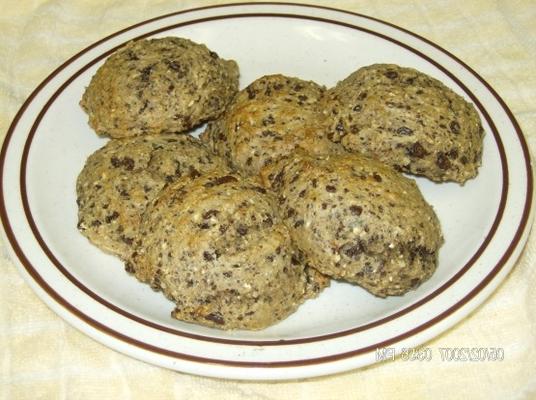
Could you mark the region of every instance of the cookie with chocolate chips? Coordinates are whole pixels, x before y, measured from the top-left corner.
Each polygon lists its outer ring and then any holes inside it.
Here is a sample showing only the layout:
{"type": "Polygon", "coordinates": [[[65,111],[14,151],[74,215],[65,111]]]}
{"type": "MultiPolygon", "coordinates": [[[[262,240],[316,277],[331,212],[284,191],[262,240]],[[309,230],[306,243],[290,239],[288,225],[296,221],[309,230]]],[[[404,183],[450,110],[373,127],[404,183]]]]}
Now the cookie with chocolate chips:
{"type": "Polygon", "coordinates": [[[206,141],[213,151],[223,156],[232,167],[248,175],[256,175],[262,167],[290,154],[299,147],[313,154],[320,154],[336,151],[341,147],[327,139],[324,130],[325,125],[320,121],[324,118],[318,103],[325,94],[325,88],[313,82],[278,74],[261,77],[239,92],[221,118],[210,123],[202,136],[202,140],[206,141]]]}
{"type": "Polygon", "coordinates": [[[309,280],[304,267],[295,257],[288,231],[275,210],[275,199],[256,180],[244,179],[236,173],[212,172],[196,179],[186,176],[163,189],[161,193],[147,208],[143,216],[140,231],[140,243],[128,264],[128,268],[140,281],[150,284],[155,290],[159,290],[177,305],[171,315],[178,319],[227,330],[232,329],[262,329],[288,316],[307,298],[315,295],[319,289],[314,276],[309,280]]]}
{"type": "Polygon", "coordinates": [[[238,67],[235,61],[223,59],[204,45],[186,39],[174,37],[131,41],[109,57],[97,71],[84,93],[80,104],[89,116],[89,124],[98,134],[117,138],[166,132],[183,132],[219,116],[238,90],[238,67]]]}
{"type": "Polygon", "coordinates": [[[199,140],[188,135],[163,134],[159,135],[111,140],[103,147],[92,154],[87,160],[77,180],[78,228],[91,242],[104,251],[117,255],[124,259],[130,256],[133,247],[138,238],[138,228],[141,216],[147,204],[154,198],[164,186],[185,175],[195,178],[211,170],[227,170],[225,163],[218,157],[209,152],[199,140]]]}
{"type": "Polygon", "coordinates": [[[438,80],[416,70],[391,64],[375,64],[357,70],[328,91],[324,100],[324,112],[329,121],[329,136],[334,142],[341,143],[346,150],[376,157],[403,172],[424,176],[436,182],[451,181],[463,183],[477,175],[481,160],[484,133],[479,116],[473,105],[438,80]]]}
{"type": "Polygon", "coordinates": [[[281,213],[295,244],[308,265],[333,278],[358,284],[377,296],[402,295],[430,277],[436,268],[439,248],[443,241],[439,222],[431,206],[427,204],[414,181],[405,177],[385,164],[358,154],[347,154],[316,157],[300,153],[262,170],[263,180],[277,195],[281,213]]]}

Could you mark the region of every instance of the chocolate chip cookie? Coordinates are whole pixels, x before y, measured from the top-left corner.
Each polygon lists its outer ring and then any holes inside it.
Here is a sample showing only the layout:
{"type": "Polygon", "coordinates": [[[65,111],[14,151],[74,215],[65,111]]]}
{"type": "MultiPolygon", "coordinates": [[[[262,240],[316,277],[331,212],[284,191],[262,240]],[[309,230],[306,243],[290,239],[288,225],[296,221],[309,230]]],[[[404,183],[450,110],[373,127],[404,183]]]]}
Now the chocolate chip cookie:
{"type": "Polygon", "coordinates": [[[318,103],[325,94],[325,88],[313,82],[280,75],[264,75],[238,93],[223,116],[219,120],[209,123],[207,130],[202,134],[202,139],[208,143],[212,150],[224,157],[232,167],[248,175],[256,175],[262,167],[293,152],[296,148],[300,147],[313,154],[320,154],[338,150],[339,146],[327,139],[324,130],[325,124],[320,121],[324,118],[318,103]]]}
{"type": "Polygon", "coordinates": [[[414,181],[405,177],[385,164],[358,154],[345,154],[326,156],[313,156],[300,152],[263,170],[262,174],[266,185],[277,193],[280,210],[294,242],[305,262],[330,277],[358,284],[377,296],[400,295],[415,287],[430,277],[436,268],[438,251],[443,239],[438,220],[431,206],[427,204],[414,181]]]}
{"type": "Polygon", "coordinates": [[[451,181],[463,183],[477,175],[481,160],[484,133],[479,116],[473,105],[439,81],[412,68],[405,68],[391,64],[375,64],[357,70],[327,92],[324,101],[324,112],[329,121],[329,137],[349,151],[376,157],[401,171],[424,176],[436,182],[451,181]]]}
{"type": "Polygon", "coordinates": [[[129,137],[138,135],[186,131],[206,121],[218,117],[238,90],[238,66],[234,61],[223,59],[205,46],[186,39],[174,37],[142,40],[130,42],[109,57],[97,71],[84,93],[80,104],[89,116],[89,125],[100,135],[107,135],[113,138],[129,137]]]}
{"type": "Polygon", "coordinates": [[[288,316],[311,294],[310,289],[315,285],[308,280],[304,268],[293,255],[294,251],[288,231],[275,210],[275,199],[256,181],[243,178],[236,173],[212,172],[196,179],[185,176],[162,190],[161,194],[148,206],[143,216],[140,231],[141,242],[126,268],[141,281],[148,283],[156,290],[160,290],[177,305],[171,315],[177,319],[223,329],[262,329],[288,316]]]}
{"type": "Polygon", "coordinates": [[[159,135],[110,140],[106,145],[92,154],[87,160],[77,180],[78,228],[93,244],[105,251],[119,256],[124,259],[130,256],[133,247],[138,238],[138,231],[141,215],[148,203],[154,198],[164,186],[185,175],[195,178],[213,169],[224,171],[228,168],[219,157],[211,154],[199,140],[188,135],[163,134],[159,135]]]}

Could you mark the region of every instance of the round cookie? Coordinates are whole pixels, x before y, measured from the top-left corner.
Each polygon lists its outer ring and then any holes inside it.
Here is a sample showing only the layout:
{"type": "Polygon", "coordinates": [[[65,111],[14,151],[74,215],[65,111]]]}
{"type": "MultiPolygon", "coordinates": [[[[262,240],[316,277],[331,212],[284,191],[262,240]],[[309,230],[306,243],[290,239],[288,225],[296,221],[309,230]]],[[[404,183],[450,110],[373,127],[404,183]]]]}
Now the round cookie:
{"type": "Polygon", "coordinates": [[[385,164],[357,154],[322,156],[313,157],[299,152],[293,158],[281,161],[270,168],[263,170],[263,179],[278,194],[281,211],[294,243],[308,264],[331,277],[358,284],[377,296],[400,295],[415,287],[430,277],[436,268],[438,250],[443,241],[439,222],[431,206],[426,203],[414,181],[403,176],[385,164]]]}
{"type": "Polygon", "coordinates": [[[138,231],[141,215],[149,201],[153,199],[164,186],[184,175],[197,177],[213,169],[226,171],[227,167],[220,158],[211,154],[199,140],[188,135],[163,134],[159,135],[110,140],[106,145],[92,154],[86,161],[85,165],[77,179],[78,227],[82,234],[98,247],[107,252],[115,254],[124,259],[129,257],[138,235],[138,231]]]}
{"type": "Polygon", "coordinates": [[[484,132],[478,114],[473,106],[438,80],[416,70],[389,64],[377,64],[358,69],[327,92],[324,102],[324,112],[330,121],[329,137],[334,141],[342,144],[346,150],[376,157],[401,171],[424,176],[436,182],[451,181],[462,183],[477,175],[481,159],[484,132]]]}
{"type": "Polygon", "coordinates": [[[303,267],[293,256],[293,250],[287,229],[274,210],[274,198],[257,182],[232,173],[213,172],[194,180],[186,176],[165,188],[149,206],[144,214],[140,230],[141,242],[126,268],[141,281],[148,283],[156,290],[160,290],[177,305],[171,316],[178,319],[224,329],[262,329],[288,316],[309,295],[306,291],[312,285],[307,282],[303,267]]]}
{"type": "Polygon", "coordinates": [[[130,42],[109,57],[92,78],[82,97],[80,104],[89,116],[89,125],[100,135],[108,135],[113,138],[127,137],[145,134],[156,134],[164,132],[184,132],[208,120],[218,117],[238,90],[238,67],[235,61],[221,59],[215,52],[211,51],[204,45],[195,43],[187,39],[172,37],[142,40],[130,42]]]}
{"type": "Polygon", "coordinates": [[[280,75],[267,75],[256,80],[239,92],[220,119],[209,123],[207,130],[202,134],[202,140],[207,142],[213,151],[225,157],[231,166],[247,175],[256,175],[262,167],[293,152],[299,146],[314,155],[336,151],[339,147],[326,138],[324,131],[325,124],[321,123],[323,115],[318,106],[325,92],[325,88],[311,81],[280,75]]]}

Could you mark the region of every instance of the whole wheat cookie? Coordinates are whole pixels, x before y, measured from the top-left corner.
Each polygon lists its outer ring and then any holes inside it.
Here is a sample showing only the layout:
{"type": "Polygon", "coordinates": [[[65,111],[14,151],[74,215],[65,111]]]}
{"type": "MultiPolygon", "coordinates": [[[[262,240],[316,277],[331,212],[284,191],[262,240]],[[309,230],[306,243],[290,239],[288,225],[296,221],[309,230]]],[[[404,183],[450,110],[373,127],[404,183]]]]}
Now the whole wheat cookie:
{"type": "Polygon", "coordinates": [[[293,248],[288,231],[275,210],[274,198],[256,180],[244,179],[236,173],[214,172],[195,179],[186,176],[163,189],[161,193],[146,209],[140,229],[141,241],[127,267],[140,281],[150,284],[155,290],[159,290],[177,305],[171,315],[177,319],[223,329],[262,329],[288,316],[307,298],[316,295],[318,288],[314,275],[310,280],[303,266],[293,256],[293,248]]]}
{"type": "Polygon", "coordinates": [[[186,39],[174,37],[141,40],[130,42],[109,57],[92,78],[82,97],[80,104],[89,116],[89,125],[99,134],[117,138],[166,132],[181,132],[186,131],[206,121],[218,117],[238,90],[238,67],[235,61],[223,59],[204,45],[186,39]]]}
{"type": "Polygon", "coordinates": [[[436,268],[439,248],[443,240],[438,220],[431,206],[427,204],[414,181],[403,176],[385,164],[358,154],[349,154],[314,157],[301,152],[263,170],[263,179],[277,194],[282,216],[289,230],[294,243],[307,263],[330,277],[358,284],[377,296],[400,295],[415,287],[430,277],[436,268]]]}
{"type": "Polygon", "coordinates": [[[329,136],[332,140],[343,145],[346,150],[376,157],[401,171],[424,176],[436,182],[451,181],[463,183],[477,175],[481,160],[484,133],[479,116],[474,106],[436,79],[414,69],[390,64],[375,64],[357,70],[327,92],[324,101],[324,112],[330,121],[329,136]]]}
{"type": "Polygon", "coordinates": [[[208,143],[211,149],[225,158],[232,167],[247,175],[256,175],[262,167],[293,152],[296,148],[300,147],[313,154],[320,154],[335,151],[341,147],[327,139],[324,130],[325,124],[320,121],[324,118],[318,103],[325,94],[325,88],[313,82],[278,74],[264,76],[256,80],[239,92],[221,118],[208,124],[207,130],[200,137],[208,143]]]}
{"type": "Polygon", "coordinates": [[[138,229],[142,213],[147,205],[160,191],[166,185],[185,175],[195,178],[213,169],[227,171],[227,166],[220,158],[211,154],[199,140],[188,135],[163,134],[159,135],[110,140],[106,145],[95,152],[88,158],[77,180],[78,228],[91,242],[104,251],[117,255],[123,259],[128,258],[138,237],[138,229]]]}

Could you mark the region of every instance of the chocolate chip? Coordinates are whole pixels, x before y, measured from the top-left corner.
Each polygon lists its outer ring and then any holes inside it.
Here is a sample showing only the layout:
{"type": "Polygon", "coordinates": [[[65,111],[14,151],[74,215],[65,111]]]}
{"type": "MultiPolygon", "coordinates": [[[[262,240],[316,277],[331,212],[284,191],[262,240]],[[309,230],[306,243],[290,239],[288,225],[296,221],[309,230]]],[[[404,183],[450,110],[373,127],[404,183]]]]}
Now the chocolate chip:
{"type": "Polygon", "coordinates": [[[262,125],[265,126],[270,125],[275,123],[275,119],[274,118],[271,114],[262,120],[262,125]]]}
{"type": "Polygon", "coordinates": [[[451,166],[451,164],[449,160],[445,154],[441,152],[439,152],[436,159],[436,164],[440,169],[445,170],[449,169],[451,166]]]}
{"type": "Polygon", "coordinates": [[[105,222],[107,223],[111,223],[111,222],[119,217],[119,213],[117,211],[113,211],[112,214],[107,215],[105,218],[105,222]]]}
{"type": "Polygon", "coordinates": [[[225,176],[219,177],[211,181],[204,184],[205,187],[208,188],[231,182],[238,182],[237,178],[231,175],[227,175],[225,176]]]}
{"type": "Polygon", "coordinates": [[[112,157],[110,160],[112,166],[116,168],[120,166],[121,165],[121,161],[116,157],[112,157]]]}
{"type": "Polygon", "coordinates": [[[298,255],[293,254],[291,257],[291,264],[297,266],[295,265],[300,265],[300,261],[298,257],[296,256],[298,255]]]}
{"type": "Polygon", "coordinates": [[[263,221],[263,223],[269,227],[271,227],[273,224],[273,219],[268,215],[263,221]]]}
{"type": "Polygon", "coordinates": [[[262,187],[258,186],[251,186],[251,189],[255,190],[257,192],[264,194],[266,194],[266,189],[262,187]]]}
{"type": "Polygon", "coordinates": [[[204,251],[203,253],[203,257],[205,261],[212,261],[214,259],[213,255],[209,252],[208,251],[204,251]]]}
{"type": "Polygon", "coordinates": [[[401,126],[403,127],[399,127],[396,132],[400,135],[408,136],[413,134],[413,130],[405,126],[401,126]]]}
{"type": "Polygon", "coordinates": [[[273,187],[276,189],[280,187],[282,185],[284,177],[284,172],[282,169],[273,179],[273,187]]]}
{"type": "Polygon", "coordinates": [[[120,159],[116,157],[111,157],[110,161],[113,167],[117,168],[121,166],[123,166],[126,170],[130,171],[134,169],[135,165],[135,161],[131,158],[127,157],[120,159]]]}
{"type": "Polygon", "coordinates": [[[126,245],[131,246],[133,243],[133,238],[127,237],[123,235],[122,234],[121,239],[126,245]]]}
{"type": "Polygon", "coordinates": [[[256,96],[256,91],[250,86],[249,85],[246,89],[246,91],[248,94],[248,99],[254,99],[256,96]]]}
{"type": "Polygon", "coordinates": [[[325,188],[327,192],[332,193],[336,192],[336,190],[337,190],[335,186],[331,185],[326,185],[325,188]]]}
{"type": "Polygon", "coordinates": [[[187,75],[188,69],[187,67],[174,60],[170,62],[169,61],[166,63],[171,70],[175,71],[178,79],[182,79],[183,78],[187,75]]]}
{"type": "Polygon", "coordinates": [[[131,50],[128,50],[126,53],[127,59],[130,61],[135,61],[139,60],[138,56],[131,50]]]}
{"type": "Polygon", "coordinates": [[[454,148],[450,150],[447,154],[450,159],[457,159],[458,157],[458,153],[457,149],[454,148]]]}
{"type": "Polygon", "coordinates": [[[151,71],[152,73],[153,66],[151,65],[144,68],[140,71],[140,77],[141,81],[145,83],[149,82],[151,71]]]}
{"type": "Polygon", "coordinates": [[[460,126],[458,122],[454,120],[450,122],[449,127],[452,133],[457,134],[461,133],[460,132],[460,126]]]}
{"type": "Polygon", "coordinates": [[[130,171],[134,169],[135,163],[133,159],[128,157],[125,157],[122,162],[126,170],[130,171]]]}
{"type": "Polygon", "coordinates": [[[363,243],[360,241],[355,242],[357,243],[348,242],[342,245],[339,251],[339,252],[348,257],[352,259],[356,259],[365,249],[363,243]]]}
{"type": "Polygon", "coordinates": [[[126,262],[125,265],[125,271],[130,274],[131,274],[135,273],[135,269],[133,264],[130,262],[126,262]]]}
{"type": "Polygon", "coordinates": [[[345,131],[344,123],[343,122],[340,118],[335,128],[336,131],[340,133],[344,133],[345,131]]]}
{"type": "Polygon", "coordinates": [[[189,169],[189,175],[191,179],[194,179],[201,176],[201,173],[196,169],[192,166],[190,164],[189,169]]]}
{"type": "Polygon", "coordinates": [[[219,211],[214,209],[212,209],[207,211],[202,215],[203,219],[208,219],[219,214],[219,211]]]}
{"type": "Polygon", "coordinates": [[[268,130],[263,130],[261,134],[262,137],[270,137],[277,141],[279,140],[283,140],[283,138],[281,136],[281,135],[274,131],[268,130]]]}
{"type": "Polygon", "coordinates": [[[211,313],[205,316],[205,320],[206,319],[215,323],[219,325],[224,325],[225,323],[225,321],[222,315],[218,312],[213,312],[215,313],[211,313]]]}
{"type": "Polygon", "coordinates": [[[247,226],[243,225],[239,225],[237,228],[237,233],[241,236],[243,236],[247,234],[248,233],[248,229],[247,226]]]}
{"type": "Polygon", "coordinates": [[[421,158],[425,157],[428,153],[424,148],[419,142],[415,142],[415,143],[406,149],[407,154],[412,157],[421,158]]]}
{"type": "Polygon", "coordinates": [[[390,79],[396,79],[398,77],[398,73],[396,71],[392,70],[388,70],[385,74],[386,77],[390,79]]]}
{"type": "Polygon", "coordinates": [[[149,102],[148,100],[145,100],[142,106],[138,112],[138,114],[141,114],[142,113],[147,109],[149,102]]]}
{"type": "Polygon", "coordinates": [[[373,174],[373,179],[377,182],[382,182],[382,179],[380,175],[376,173],[373,174]]]}
{"type": "Polygon", "coordinates": [[[363,210],[361,206],[353,205],[349,207],[349,209],[351,212],[353,214],[358,216],[361,215],[362,211],[363,210]]]}

